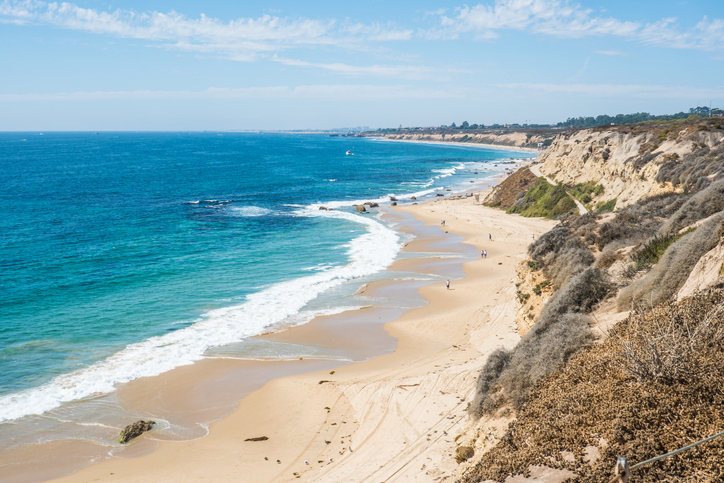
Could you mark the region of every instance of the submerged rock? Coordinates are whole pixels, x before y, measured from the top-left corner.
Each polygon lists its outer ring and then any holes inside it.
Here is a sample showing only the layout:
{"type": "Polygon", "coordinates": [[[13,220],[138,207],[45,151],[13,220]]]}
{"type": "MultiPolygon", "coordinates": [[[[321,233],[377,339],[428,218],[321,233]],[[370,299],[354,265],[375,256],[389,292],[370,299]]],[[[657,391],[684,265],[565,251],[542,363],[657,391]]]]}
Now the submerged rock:
{"type": "Polygon", "coordinates": [[[156,424],[155,421],[146,421],[140,420],[127,426],[121,431],[119,439],[119,443],[124,444],[133,439],[139,436],[143,433],[151,430],[154,424],[156,424]]]}

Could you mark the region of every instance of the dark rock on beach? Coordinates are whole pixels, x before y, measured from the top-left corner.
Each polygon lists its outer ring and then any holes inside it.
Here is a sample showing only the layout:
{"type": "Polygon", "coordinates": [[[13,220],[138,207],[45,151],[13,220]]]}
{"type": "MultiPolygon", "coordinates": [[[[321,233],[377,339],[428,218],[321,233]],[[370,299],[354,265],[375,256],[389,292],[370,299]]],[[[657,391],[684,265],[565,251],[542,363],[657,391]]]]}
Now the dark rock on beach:
{"type": "Polygon", "coordinates": [[[155,421],[146,421],[140,420],[127,426],[121,431],[119,439],[119,443],[124,444],[135,438],[139,436],[143,433],[151,430],[154,424],[156,424],[155,421]]]}
{"type": "Polygon", "coordinates": [[[365,212],[366,210],[365,206],[363,205],[355,205],[356,211],[359,212],[365,212]]]}
{"type": "Polygon", "coordinates": [[[269,439],[269,438],[265,436],[261,436],[259,437],[254,437],[245,439],[245,442],[252,442],[265,441],[269,439]]]}
{"type": "Polygon", "coordinates": [[[397,198],[393,196],[388,197],[390,198],[390,201],[397,201],[397,198]]]}
{"type": "Polygon", "coordinates": [[[459,464],[469,459],[474,456],[474,449],[470,446],[461,446],[456,449],[456,460],[459,464]]]}

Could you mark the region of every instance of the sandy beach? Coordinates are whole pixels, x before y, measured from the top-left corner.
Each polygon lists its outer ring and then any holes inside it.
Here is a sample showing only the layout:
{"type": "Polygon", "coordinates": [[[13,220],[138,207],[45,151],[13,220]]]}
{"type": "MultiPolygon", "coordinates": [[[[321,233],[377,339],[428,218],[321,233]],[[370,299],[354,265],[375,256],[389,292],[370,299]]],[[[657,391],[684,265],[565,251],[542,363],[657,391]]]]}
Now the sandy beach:
{"type": "MultiPolygon", "coordinates": [[[[460,236],[478,252],[484,248],[490,255],[463,264],[465,278],[452,280],[449,291],[443,281],[425,285],[418,291],[428,304],[405,312],[383,328],[398,341],[394,352],[370,360],[333,369],[334,361],[307,362],[306,373],[273,379],[243,398],[234,413],[211,425],[208,436],[186,442],[152,441],[142,436],[125,458],[113,458],[54,481],[74,482],[131,480],[155,482],[200,480],[265,482],[272,481],[451,481],[457,470],[454,439],[468,423],[466,408],[472,396],[478,372],[490,352],[499,346],[512,347],[519,338],[514,320],[515,264],[525,258],[525,248],[534,238],[553,227],[553,221],[524,218],[475,204],[473,196],[396,207],[399,213],[408,214],[423,222],[429,233],[437,233],[441,244],[452,234],[460,236]],[[257,437],[269,438],[263,441],[245,441],[257,437]]],[[[323,318],[269,337],[279,340],[316,340],[329,336],[329,325],[323,318]]],[[[362,345],[381,340],[380,334],[340,333],[329,343],[348,344],[362,336],[362,345]]],[[[181,369],[188,372],[212,371],[215,366],[240,364],[232,361],[218,360],[181,369]]],[[[183,401],[185,387],[173,385],[183,401]]],[[[152,391],[159,385],[147,382],[145,391],[152,391]]],[[[434,243],[434,240],[416,240],[416,243],[434,243]]],[[[419,265],[432,262],[428,259],[419,259],[419,265]]],[[[385,287],[369,287],[372,293],[385,287]]]]}

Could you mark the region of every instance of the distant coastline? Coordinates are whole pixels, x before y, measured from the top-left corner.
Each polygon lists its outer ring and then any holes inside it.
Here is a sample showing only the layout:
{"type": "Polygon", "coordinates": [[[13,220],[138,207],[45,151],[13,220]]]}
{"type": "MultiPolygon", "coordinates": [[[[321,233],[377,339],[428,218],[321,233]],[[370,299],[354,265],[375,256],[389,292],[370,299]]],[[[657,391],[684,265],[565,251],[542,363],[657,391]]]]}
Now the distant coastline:
{"type": "Polygon", "coordinates": [[[383,141],[417,143],[444,145],[458,145],[462,146],[480,148],[500,150],[515,151],[530,153],[531,152],[540,153],[539,149],[532,148],[512,146],[498,144],[482,143],[469,143],[457,141],[442,141],[444,140],[435,141],[416,139],[396,139],[385,137],[374,138],[383,141]]]}

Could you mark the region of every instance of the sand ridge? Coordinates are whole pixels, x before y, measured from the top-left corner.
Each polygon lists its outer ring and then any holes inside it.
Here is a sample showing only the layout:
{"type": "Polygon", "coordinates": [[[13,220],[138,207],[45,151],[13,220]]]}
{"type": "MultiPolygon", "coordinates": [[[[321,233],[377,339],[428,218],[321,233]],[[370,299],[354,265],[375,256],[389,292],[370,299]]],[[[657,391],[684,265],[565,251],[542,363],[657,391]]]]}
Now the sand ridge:
{"type": "Polygon", "coordinates": [[[489,252],[488,258],[464,263],[465,279],[453,280],[448,291],[444,282],[427,285],[420,290],[428,305],[405,312],[399,319],[386,325],[386,330],[399,340],[394,353],[332,370],[275,379],[242,400],[233,414],[211,425],[209,436],[188,442],[161,442],[156,452],[137,458],[108,460],[56,481],[113,481],[121,478],[144,482],[204,480],[215,481],[282,482],[288,481],[353,482],[408,481],[454,481],[458,466],[454,458],[455,438],[467,424],[466,408],[474,390],[477,375],[488,353],[500,346],[511,347],[519,340],[515,319],[515,265],[525,257],[525,248],[534,238],[549,230],[556,222],[521,217],[476,204],[472,197],[396,207],[431,226],[465,237],[466,242],[489,252]],[[268,441],[250,442],[244,439],[267,435],[268,441]]]}

